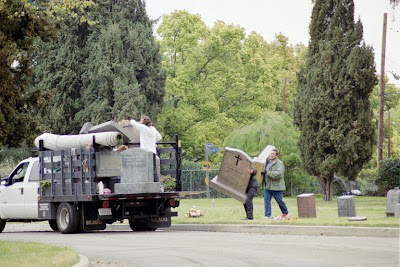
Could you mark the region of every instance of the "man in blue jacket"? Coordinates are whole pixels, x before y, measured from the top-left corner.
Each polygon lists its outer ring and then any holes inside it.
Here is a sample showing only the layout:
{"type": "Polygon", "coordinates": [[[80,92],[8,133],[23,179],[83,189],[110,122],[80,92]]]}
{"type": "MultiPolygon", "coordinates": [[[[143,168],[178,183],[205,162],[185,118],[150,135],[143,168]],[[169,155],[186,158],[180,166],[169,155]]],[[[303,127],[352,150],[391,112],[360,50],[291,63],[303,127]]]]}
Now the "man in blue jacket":
{"type": "Polygon", "coordinates": [[[271,153],[266,162],[264,171],[261,173],[263,177],[262,188],[264,191],[265,215],[265,218],[271,218],[271,199],[273,195],[278,204],[280,208],[282,213],[282,217],[290,215],[285,203],[282,198],[283,196],[283,191],[286,190],[285,184],[284,177],[285,168],[283,163],[278,157],[279,153],[277,149],[272,149],[271,153]]]}

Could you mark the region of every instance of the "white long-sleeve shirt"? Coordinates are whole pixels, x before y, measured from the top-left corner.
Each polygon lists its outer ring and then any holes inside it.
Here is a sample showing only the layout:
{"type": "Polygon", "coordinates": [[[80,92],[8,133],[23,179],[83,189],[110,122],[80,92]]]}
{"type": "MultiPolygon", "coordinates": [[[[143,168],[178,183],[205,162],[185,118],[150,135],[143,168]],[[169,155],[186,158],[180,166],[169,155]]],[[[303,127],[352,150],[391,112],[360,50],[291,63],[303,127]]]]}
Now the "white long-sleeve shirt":
{"type": "Polygon", "coordinates": [[[132,119],[130,122],[134,128],[136,128],[140,133],[140,148],[151,152],[155,154],[156,154],[156,143],[162,139],[162,137],[155,127],[151,126],[149,127],[143,124],[139,123],[132,119]]]}

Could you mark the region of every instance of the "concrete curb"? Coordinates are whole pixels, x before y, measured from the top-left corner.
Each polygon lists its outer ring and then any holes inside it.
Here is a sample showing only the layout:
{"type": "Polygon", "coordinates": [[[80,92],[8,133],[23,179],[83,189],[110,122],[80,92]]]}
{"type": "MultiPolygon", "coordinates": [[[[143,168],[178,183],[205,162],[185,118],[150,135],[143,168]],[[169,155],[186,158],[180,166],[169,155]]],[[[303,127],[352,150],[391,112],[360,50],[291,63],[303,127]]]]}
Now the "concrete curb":
{"type": "MultiPolygon", "coordinates": [[[[233,224],[172,224],[170,228],[159,228],[168,231],[198,231],[221,232],[254,233],[274,235],[313,235],[336,236],[348,236],[371,237],[400,237],[400,228],[376,227],[351,227],[329,226],[309,226],[287,225],[255,225],[233,224]]],[[[48,224],[32,223],[16,223],[14,224],[6,224],[4,232],[37,231],[52,231],[48,224]]],[[[107,226],[106,230],[111,231],[131,231],[130,226],[126,224],[115,223],[107,226]]]]}
{"type": "MultiPolygon", "coordinates": [[[[371,237],[400,237],[400,228],[376,227],[351,227],[329,226],[307,226],[285,225],[250,225],[228,224],[172,224],[170,228],[162,228],[163,230],[176,231],[198,231],[221,232],[252,233],[257,233],[275,235],[314,235],[337,236],[348,236],[371,237]]],[[[122,231],[127,230],[131,230],[129,226],[130,225],[122,224],[107,225],[107,230],[122,231]]]]}
{"type": "Polygon", "coordinates": [[[74,265],[70,266],[73,267],[88,267],[89,265],[89,261],[87,257],[83,255],[79,254],[78,255],[80,259],[78,263],[74,265]]]}
{"type": "MultiPolygon", "coordinates": [[[[172,224],[170,228],[161,228],[168,231],[197,231],[220,232],[252,233],[275,235],[308,235],[341,236],[375,237],[400,237],[400,228],[367,227],[351,227],[329,226],[307,226],[285,225],[256,225],[222,224],[172,224]]],[[[107,225],[107,230],[116,231],[131,230],[129,226],[130,225],[122,224],[107,225]]]]}
{"type": "Polygon", "coordinates": [[[400,228],[363,227],[316,226],[279,225],[243,225],[221,224],[215,224],[211,225],[203,224],[175,224],[170,227],[169,230],[192,231],[200,231],[223,232],[253,233],[276,235],[313,235],[336,236],[347,236],[370,237],[400,237],[400,228]]]}

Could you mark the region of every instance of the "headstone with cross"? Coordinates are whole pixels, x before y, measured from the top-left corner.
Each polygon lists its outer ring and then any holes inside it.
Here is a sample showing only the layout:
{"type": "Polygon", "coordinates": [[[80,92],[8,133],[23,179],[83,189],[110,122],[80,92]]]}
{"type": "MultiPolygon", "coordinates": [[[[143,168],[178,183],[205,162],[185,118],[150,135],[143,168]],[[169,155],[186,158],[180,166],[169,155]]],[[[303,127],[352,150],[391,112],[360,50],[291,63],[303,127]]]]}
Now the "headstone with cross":
{"type": "Polygon", "coordinates": [[[246,201],[246,190],[249,182],[250,176],[248,169],[252,167],[253,161],[246,153],[241,150],[233,148],[225,147],[224,154],[222,160],[220,169],[217,176],[211,180],[211,187],[243,203],[247,202],[246,201]]]}

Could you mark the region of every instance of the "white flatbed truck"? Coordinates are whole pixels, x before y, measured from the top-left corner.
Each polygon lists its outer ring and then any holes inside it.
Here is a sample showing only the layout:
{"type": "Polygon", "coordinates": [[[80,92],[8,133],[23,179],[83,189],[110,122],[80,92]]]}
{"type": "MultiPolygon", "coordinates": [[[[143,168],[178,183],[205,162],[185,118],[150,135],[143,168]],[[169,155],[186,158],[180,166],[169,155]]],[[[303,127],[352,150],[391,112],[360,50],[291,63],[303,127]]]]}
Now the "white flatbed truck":
{"type": "Polygon", "coordinates": [[[3,178],[0,187],[0,234],[4,229],[6,222],[21,222],[48,221],[51,228],[64,234],[97,230],[104,230],[107,224],[111,224],[118,221],[128,220],[132,231],[155,230],[161,227],[169,227],[171,223],[171,217],[178,214],[171,209],[178,207],[180,199],[186,196],[181,191],[180,177],[181,173],[181,149],[177,136],[175,142],[169,143],[159,143],[170,146],[166,148],[158,148],[159,153],[166,153],[169,157],[162,157],[160,165],[168,168],[161,167],[161,173],[169,174],[176,178],[176,190],[169,192],[160,192],[160,183],[153,182],[153,176],[146,181],[133,175],[131,180],[126,183],[121,183],[121,176],[128,175],[136,168],[149,169],[149,174],[153,173],[153,166],[145,160],[147,154],[137,147],[129,148],[124,152],[140,152],[138,157],[130,155],[125,163],[121,152],[101,147],[94,147],[53,151],[44,149],[42,142],[39,148],[39,157],[34,157],[22,160],[8,177],[3,178]],[[108,189],[107,193],[102,192],[103,186],[108,189]]]}

